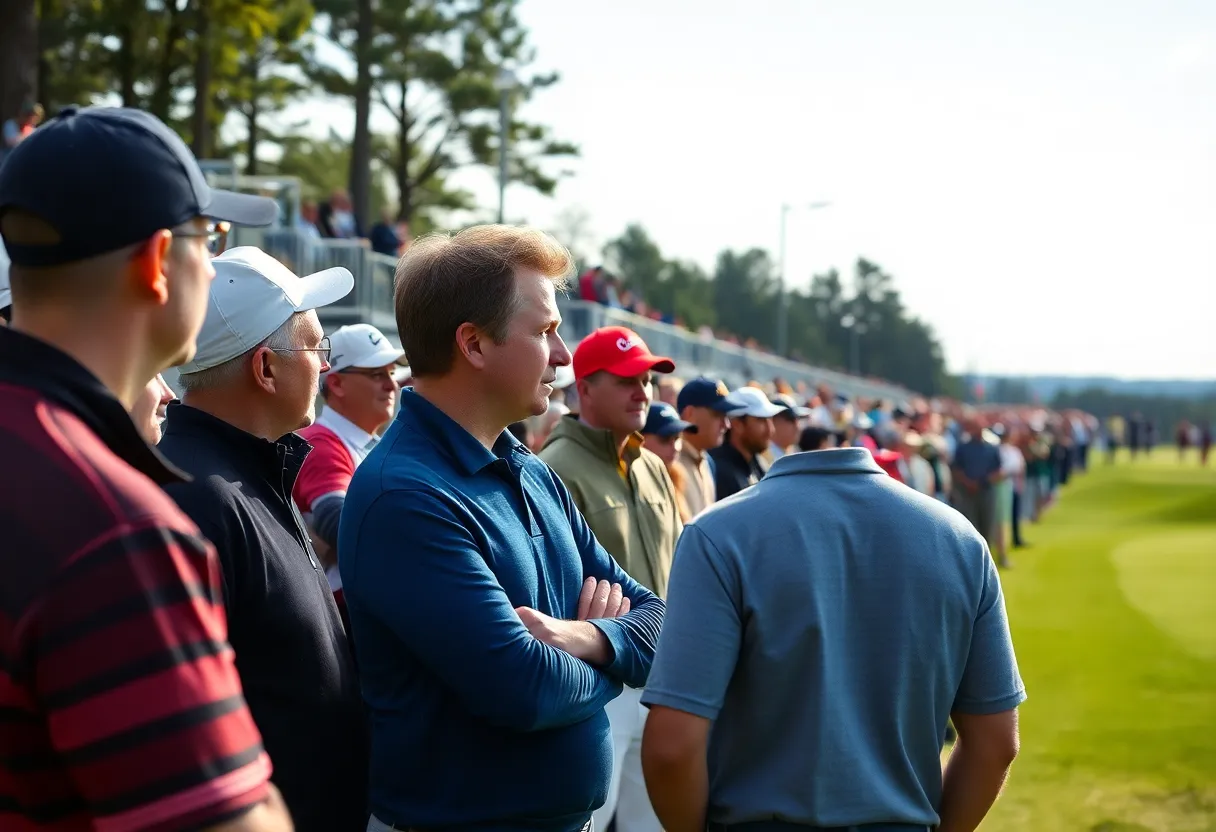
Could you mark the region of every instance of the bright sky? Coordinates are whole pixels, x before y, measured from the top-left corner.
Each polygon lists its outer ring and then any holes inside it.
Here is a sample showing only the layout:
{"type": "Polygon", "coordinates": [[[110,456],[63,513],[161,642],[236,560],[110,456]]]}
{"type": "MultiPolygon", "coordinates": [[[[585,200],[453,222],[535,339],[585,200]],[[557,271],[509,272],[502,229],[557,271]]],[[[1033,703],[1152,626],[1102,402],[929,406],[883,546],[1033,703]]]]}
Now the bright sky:
{"type": "MultiPolygon", "coordinates": [[[[582,146],[553,200],[511,188],[507,217],[550,228],[571,205],[589,211],[600,243],[634,220],[645,225],[667,255],[693,259],[709,268],[722,247],[778,247],[780,204],[832,200],[830,209],[790,214],[787,274],[792,284],[807,285],[811,273],[867,256],[893,274],[908,306],[938,330],[952,369],[991,373],[1108,374],[1131,377],[1216,377],[1216,4],[1209,0],[925,0],[753,0],[623,0],[602,4],[552,0],[523,0],[521,13],[538,53],[537,71],[560,70],[563,80],[526,105],[525,114],[582,146]]],[[[491,172],[463,176],[488,208],[497,201],[491,172]]]]}

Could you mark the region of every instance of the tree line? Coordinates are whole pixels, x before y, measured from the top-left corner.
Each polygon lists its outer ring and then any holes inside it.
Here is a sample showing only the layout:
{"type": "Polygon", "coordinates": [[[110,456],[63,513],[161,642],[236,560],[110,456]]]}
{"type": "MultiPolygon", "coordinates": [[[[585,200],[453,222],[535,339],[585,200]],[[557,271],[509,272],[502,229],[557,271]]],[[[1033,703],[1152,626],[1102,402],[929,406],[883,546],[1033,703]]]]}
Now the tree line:
{"type": "Polygon", "coordinates": [[[0,118],[11,118],[25,101],[38,100],[50,114],[67,105],[111,101],[148,110],[178,130],[199,158],[240,158],[245,173],[299,175],[321,195],[337,187],[348,188],[363,227],[384,196],[376,190],[382,174],[396,182],[398,218],[425,229],[437,209],[474,208],[471,195],[449,184],[452,173],[467,165],[498,165],[500,91],[495,82],[504,66],[514,71],[508,132],[512,181],[552,194],[559,177],[547,160],[576,156],[579,148],[554,136],[549,127],[515,117],[520,103],[558,81],[558,74],[530,71],[536,57],[516,11],[520,0],[8,0],[0,6],[0,118]],[[320,97],[349,102],[354,119],[351,140],[306,134],[305,123],[284,124],[286,107],[320,97]],[[371,116],[377,110],[391,115],[394,130],[373,135],[371,116]]]}
{"type": "MultiPolygon", "coordinates": [[[[813,276],[809,290],[794,289],[786,293],[788,324],[787,358],[898,383],[927,395],[961,395],[961,382],[948,373],[942,348],[931,326],[906,310],[892,276],[877,264],[861,258],[847,278],[835,270],[813,276]]],[[[604,247],[604,260],[609,271],[620,276],[628,289],[693,331],[707,326],[720,334],[732,334],[742,341],[752,340],[773,352],[781,296],[778,272],[769,253],[757,247],[743,251],[721,251],[711,274],[695,263],[667,257],[642,226],[633,224],[604,247]]]]}

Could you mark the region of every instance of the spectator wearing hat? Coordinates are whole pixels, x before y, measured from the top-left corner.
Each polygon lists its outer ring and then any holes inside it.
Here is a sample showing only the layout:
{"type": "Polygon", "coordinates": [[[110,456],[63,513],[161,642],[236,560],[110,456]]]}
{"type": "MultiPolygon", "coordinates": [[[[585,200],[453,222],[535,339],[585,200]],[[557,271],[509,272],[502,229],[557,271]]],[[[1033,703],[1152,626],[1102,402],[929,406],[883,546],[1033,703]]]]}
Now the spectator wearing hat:
{"type": "Polygon", "coordinates": [[[782,408],[773,418],[773,430],[769,446],[761,455],[764,465],[769,468],[775,461],[788,453],[798,444],[801,420],[810,416],[811,409],[799,406],[793,396],[787,393],[779,393],[770,398],[772,403],[782,408]]]}
{"type": "Polygon", "coordinates": [[[326,406],[314,423],[298,432],[312,447],[296,479],[292,495],[310,530],[315,550],[324,567],[341,612],[345,613],[336,549],[339,521],[347,489],[355,470],[379,440],[377,435],[393,419],[399,387],[393,375],[404,358],[404,352],[396,346],[378,329],[368,324],[354,324],[341,327],[330,334],[329,370],[321,376],[320,392],[326,406]]]}
{"type": "Polygon", "coordinates": [[[687,523],[692,517],[684,492],[685,471],[677,462],[682,447],[684,435],[697,433],[698,429],[696,425],[680,419],[673,405],[663,402],[651,403],[646,423],[641,431],[644,438],[643,447],[660,458],[669,474],[675,487],[677,505],[682,523],[687,523]]]}
{"type": "Polygon", "coordinates": [[[179,369],[184,402],[170,406],[160,450],[195,479],[166,487],[168,492],[216,545],[222,563],[229,630],[247,700],[275,767],[273,778],[291,811],[297,830],[360,832],[366,826],[366,737],[360,696],[344,628],[325,574],[290,494],[311,446],[293,432],[312,423],[319,373],[328,369],[330,346],[314,310],[343,298],[354,287],[350,271],[336,267],[301,278],[260,249],[241,246],[214,259],[216,274],[196,356],[179,369]]]}
{"type": "Polygon", "coordinates": [[[676,461],[685,475],[682,492],[691,514],[695,516],[715,502],[718,496],[715,487],[713,461],[708,452],[722,445],[729,423],[727,416],[728,411],[742,407],[745,403],[732,398],[726,384],[720,380],[700,377],[691,380],[682,387],[677,397],[676,407],[680,418],[695,426],[698,430],[686,434],[676,461]]]}
{"type": "Polygon", "coordinates": [[[213,274],[210,255],[223,239],[219,221],[266,225],[276,217],[273,201],[210,189],[185,144],[157,118],[135,109],[69,107],[13,148],[0,170],[0,231],[11,263],[12,327],[0,329],[0,449],[6,467],[0,512],[7,544],[0,550],[6,613],[0,617],[0,753],[0,829],[189,828],[268,831],[290,829],[289,814],[269,781],[271,764],[246,704],[228,638],[219,562],[212,546],[159,486],[186,478],[147,443],[128,414],[158,371],[193,357],[213,274]]]}
{"type": "MultiPolygon", "coordinates": [[[[675,545],[682,528],[674,486],[661,459],[643,448],[642,430],[648,417],[654,372],[671,373],[676,367],[669,358],[653,355],[637,333],[621,326],[598,328],[580,342],[572,357],[580,412],[558,422],[539,456],[560,476],[597,540],[633,580],[664,598],[675,545]]],[[[641,686],[627,686],[606,708],[613,740],[613,774],[605,803],[594,815],[595,827],[606,828],[615,813],[618,832],[662,831],[649,805],[640,766],[640,744],[645,712],[640,704],[641,686]]]]}
{"type": "Polygon", "coordinates": [[[359,656],[363,695],[371,711],[372,737],[369,832],[397,829],[525,829],[534,832],[575,832],[590,827],[592,811],[605,803],[612,772],[613,744],[604,707],[627,686],[645,685],[665,604],[621,569],[598,542],[559,477],[506,430],[510,424],[546,411],[558,369],[572,360],[557,331],[561,323],[556,297],[573,265],[566,249],[536,229],[492,225],[422,238],[398,262],[395,283],[396,321],[413,374],[413,388],[401,392],[399,413],[350,483],[339,534],[340,568],[359,656]]]}
{"type": "Polygon", "coordinates": [[[687,525],[671,574],[669,611],[643,702],[651,707],[641,748],[647,784],[657,814],[668,832],[783,830],[917,832],[976,829],[996,798],[1018,749],[1017,708],[1026,697],[1011,641],[998,574],[981,537],[958,513],[884,475],[871,453],[860,447],[788,455],[777,461],[766,477],[745,493],[719,503],[687,525]],[[943,773],[940,744],[951,719],[960,739],[943,773]]]}
{"type": "Polygon", "coordinates": [[[759,455],[768,449],[773,433],[773,417],[784,408],[771,402],[761,389],[749,386],[738,389],[731,394],[732,402],[738,405],[729,412],[731,426],[724,443],[709,452],[714,461],[716,494],[720,501],[758,482],[766,474],[759,455]]]}

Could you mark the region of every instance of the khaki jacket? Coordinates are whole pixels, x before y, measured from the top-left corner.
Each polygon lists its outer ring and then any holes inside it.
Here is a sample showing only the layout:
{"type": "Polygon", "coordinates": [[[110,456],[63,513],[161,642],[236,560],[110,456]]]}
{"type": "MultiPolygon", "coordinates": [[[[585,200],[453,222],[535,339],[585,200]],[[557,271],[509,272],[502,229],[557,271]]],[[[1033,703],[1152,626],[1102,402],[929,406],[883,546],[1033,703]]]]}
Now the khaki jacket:
{"type": "Polygon", "coordinates": [[[600,544],[630,576],[659,596],[665,598],[674,549],[683,527],[678,511],[674,486],[661,460],[641,447],[640,437],[632,437],[621,460],[611,432],[592,428],[570,416],[560,420],[539,455],[561,478],[600,544]]]}
{"type": "Polygon", "coordinates": [[[686,440],[682,445],[681,450],[675,461],[682,469],[685,474],[683,492],[690,514],[694,518],[716,501],[716,491],[713,474],[710,469],[706,454],[692,447],[686,440]]]}

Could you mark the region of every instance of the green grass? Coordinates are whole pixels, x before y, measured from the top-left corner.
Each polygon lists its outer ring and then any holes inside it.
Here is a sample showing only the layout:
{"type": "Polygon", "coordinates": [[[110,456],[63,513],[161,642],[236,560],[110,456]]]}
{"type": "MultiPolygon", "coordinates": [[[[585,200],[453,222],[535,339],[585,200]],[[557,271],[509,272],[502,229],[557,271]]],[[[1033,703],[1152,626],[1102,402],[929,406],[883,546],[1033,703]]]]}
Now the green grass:
{"type": "Polygon", "coordinates": [[[1152,459],[1106,466],[1101,459],[1065,488],[1061,502],[1038,524],[1025,527],[1031,548],[1017,552],[1014,566],[1003,578],[1014,639],[1029,698],[1021,710],[1022,749],[1007,788],[982,829],[988,832],[1035,830],[1099,832],[1216,832],[1216,469],[1201,470],[1193,458],[1181,466],[1174,451],[1162,448],[1152,459]]]}

